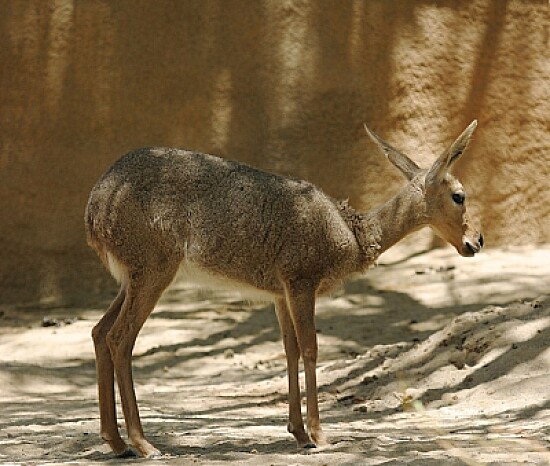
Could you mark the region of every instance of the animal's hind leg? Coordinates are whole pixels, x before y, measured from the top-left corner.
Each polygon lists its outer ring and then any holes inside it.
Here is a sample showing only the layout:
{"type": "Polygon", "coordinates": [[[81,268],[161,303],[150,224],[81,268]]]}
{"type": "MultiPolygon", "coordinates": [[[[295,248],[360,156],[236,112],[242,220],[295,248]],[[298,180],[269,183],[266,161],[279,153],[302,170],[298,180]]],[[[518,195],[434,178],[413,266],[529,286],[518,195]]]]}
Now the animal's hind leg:
{"type": "Polygon", "coordinates": [[[159,270],[149,270],[138,277],[132,277],[127,288],[126,295],[121,311],[107,336],[107,341],[110,350],[118,384],[128,435],[132,444],[142,457],[152,457],[159,456],[160,452],[145,438],[139,414],[132,375],[131,358],[134,345],[139,332],[164,290],[171,282],[177,270],[177,266],[169,269],[159,270]]]}
{"type": "Polygon", "coordinates": [[[110,351],[108,347],[106,339],[107,335],[119,314],[126,295],[126,290],[124,284],[120,289],[116,297],[104,315],[95,327],[92,332],[96,357],[96,374],[98,389],[100,416],[100,430],[102,438],[108,442],[116,456],[125,456],[129,455],[131,451],[120,435],[117,424],[114,387],[114,368],[110,351]]]}

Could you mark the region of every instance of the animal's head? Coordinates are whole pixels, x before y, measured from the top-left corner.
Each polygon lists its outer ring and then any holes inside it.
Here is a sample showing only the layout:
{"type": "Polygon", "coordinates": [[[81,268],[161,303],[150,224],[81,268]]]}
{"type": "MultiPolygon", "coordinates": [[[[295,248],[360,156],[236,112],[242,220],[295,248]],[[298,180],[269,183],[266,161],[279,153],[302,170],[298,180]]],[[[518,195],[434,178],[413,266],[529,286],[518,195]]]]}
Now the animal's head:
{"type": "Polygon", "coordinates": [[[427,224],[441,237],[457,249],[459,254],[469,257],[480,251],[484,242],[483,237],[477,226],[477,222],[473,221],[468,210],[468,200],[464,188],[457,178],[451,174],[454,163],[462,156],[477,125],[475,119],[433,164],[429,169],[422,169],[415,162],[383,140],[365,126],[366,131],[373,140],[382,150],[387,157],[405,176],[409,181],[417,184],[422,189],[422,214],[427,224]]]}

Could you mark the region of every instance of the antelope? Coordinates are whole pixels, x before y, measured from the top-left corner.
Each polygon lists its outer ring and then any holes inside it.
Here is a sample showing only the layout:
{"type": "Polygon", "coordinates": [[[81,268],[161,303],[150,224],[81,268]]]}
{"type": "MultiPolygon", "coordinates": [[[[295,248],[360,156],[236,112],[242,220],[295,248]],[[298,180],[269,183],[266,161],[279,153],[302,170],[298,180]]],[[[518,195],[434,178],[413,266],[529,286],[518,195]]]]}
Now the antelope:
{"type": "Polygon", "coordinates": [[[87,241],[120,285],[117,296],[92,331],[96,360],[101,435],[117,456],[160,457],[161,453],[144,436],[134,389],[131,358],[136,337],[162,294],[180,269],[192,280],[204,287],[239,290],[246,299],[274,301],[286,356],[288,383],[288,430],[301,448],[313,448],[326,442],[319,417],[316,371],[318,348],[314,318],[316,298],[331,291],[347,277],[365,271],[374,264],[379,255],[411,232],[428,225],[463,256],[473,256],[483,247],[483,236],[470,217],[464,188],[450,170],[464,152],[477,124],[475,119],[428,169],[422,169],[413,160],[390,145],[365,126],[368,136],[409,182],[385,204],[367,213],[359,213],[345,201],[336,201],[308,182],[262,171],[241,163],[198,152],[171,148],[142,148],[124,155],[107,170],[91,191],[85,214],[87,241]],[[115,403],[115,374],[119,392],[131,448],[120,435],[117,425],[115,403]],[[307,431],[302,418],[298,370],[300,356],[303,362],[306,383],[307,431]]]}

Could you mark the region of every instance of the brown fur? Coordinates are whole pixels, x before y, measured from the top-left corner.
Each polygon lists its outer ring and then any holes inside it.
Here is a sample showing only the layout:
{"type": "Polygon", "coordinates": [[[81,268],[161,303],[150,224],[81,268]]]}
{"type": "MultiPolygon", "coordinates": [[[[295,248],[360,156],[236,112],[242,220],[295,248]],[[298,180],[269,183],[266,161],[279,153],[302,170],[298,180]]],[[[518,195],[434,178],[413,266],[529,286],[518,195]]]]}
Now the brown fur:
{"type": "Polygon", "coordinates": [[[314,321],[315,297],[331,290],[350,274],[363,272],[374,264],[379,254],[412,231],[426,225],[432,226],[463,255],[472,255],[482,247],[482,238],[470,223],[465,206],[454,205],[450,194],[464,189],[449,172],[453,163],[463,152],[476,124],[472,124],[434,164],[430,170],[422,170],[412,161],[367,129],[369,134],[391,161],[409,179],[409,183],[385,205],[369,213],[358,213],[345,202],[336,202],[310,183],[261,171],[240,163],[185,150],[159,148],[139,149],[124,156],[112,165],[92,190],[85,214],[87,238],[106,266],[121,283],[120,293],[93,332],[96,353],[102,434],[117,455],[126,455],[129,449],[118,433],[114,403],[114,376],[116,372],[129,438],[141,456],[154,456],[159,452],[144,438],[131,377],[131,355],[135,339],[161,294],[181,267],[205,286],[220,285],[239,289],[246,295],[275,302],[287,358],[289,385],[289,428],[300,446],[314,446],[325,441],[319,421],[316,378],[317,343],[314,321]],[[300,354],[304,362],[307,396],[307,433],[301,417],[297,367],[300,354]]]}

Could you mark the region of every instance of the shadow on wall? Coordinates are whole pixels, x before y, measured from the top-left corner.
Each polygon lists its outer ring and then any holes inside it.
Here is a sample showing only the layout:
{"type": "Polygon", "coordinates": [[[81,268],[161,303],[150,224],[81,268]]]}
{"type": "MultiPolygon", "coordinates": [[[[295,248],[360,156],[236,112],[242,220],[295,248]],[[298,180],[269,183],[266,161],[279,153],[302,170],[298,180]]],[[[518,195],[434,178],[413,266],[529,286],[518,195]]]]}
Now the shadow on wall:
{"type": "MultiPolygon", "coordinates": [[[[506,202],[500,211],[493,198],[513,198],[516,205],[523,206],[522,189],[530,196],[540,190],[540,183],[510,182],[503,168],[501,182],[482,173],[494,173],[495,159],[502,153],[492,131],[513,131],[518,119],[514,104],[531,113],[525,121],[539,132],[533,135],[526,126],[521,142],[526,146],[513,161],[530,154],[541,175],[549,171],[540,154],[548,153],[548,144],[542,142],[544,109],[532,102],[549,101],[532,89],[540,89],[543,19],[535,6],[514,4],[513,12],[506,2],[479,0],[465,5],[456,2],[406,1],[396,5],[386,2],[255,2],[144,2],[138,9],[128,0],[111,3],[82,3],[69,0],[52,2],[9,2],[0,18],[1,62],[6,64],[0,78],[0,171],[0,223],[1,227],[0,302],[79,302],[113,287],[84,240],[83,211],[92,185],[113,160],[134,147],[156,145],[186,147],[218,154],[282,173],[306,178],[336,197],[348,198],[360,208],[369,208],[386,200],[402,181],[368,143],[361,126],[365,122],[425,165],[475,116],[481,120],[477,149],[486,153],[463,164],[464,177],[470,178],[474,196],[492,208],[480,210],[487,226],[507,231],[506,202]],[[508,82],[514,90],[507,103],[499,91],[508,82]],[[515,74],[528,69],[533,79],[525,81],[515,74]],[[516,39],[524,46],[521,51],[509,44],[516,39]],[[479,179],[491,192],[473,186],[479,179]],[[501,67],[513,75],[502,78],[501,67]]],[[[533,202],[528,213],[534,214],[526,234],[532,242],[550,238],[535,214],[550,203],[533,202]]]]}

